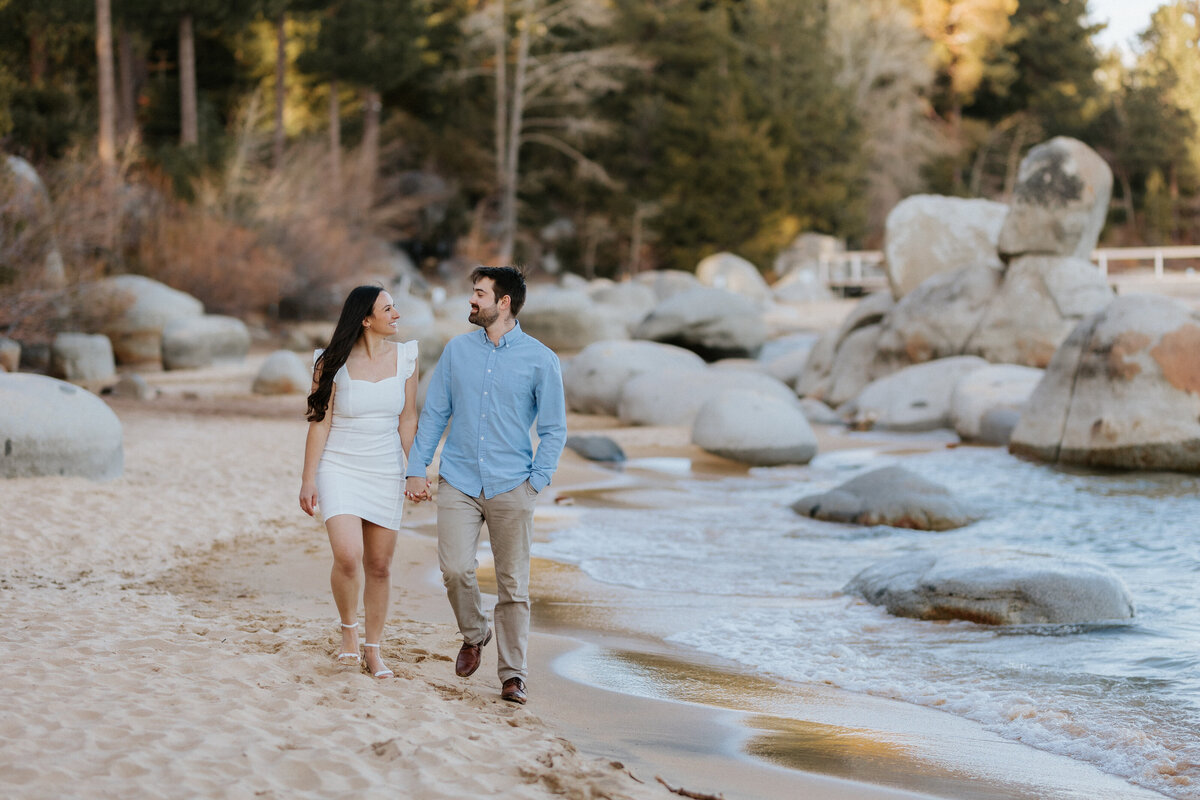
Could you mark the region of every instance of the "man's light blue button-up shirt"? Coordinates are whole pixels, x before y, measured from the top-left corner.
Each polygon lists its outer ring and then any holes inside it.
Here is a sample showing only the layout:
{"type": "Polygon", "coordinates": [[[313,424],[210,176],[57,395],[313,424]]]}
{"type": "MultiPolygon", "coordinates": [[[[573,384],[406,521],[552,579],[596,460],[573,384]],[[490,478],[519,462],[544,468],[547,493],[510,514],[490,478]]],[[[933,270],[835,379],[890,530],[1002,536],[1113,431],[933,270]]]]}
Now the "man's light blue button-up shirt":
{"type": "Polygon", "coordinates": [[[519,323],[494,346],[483,329],[455,337],[445,347],[430,382],[408,463],[407,476],[423,477],[448,423],[450,428],[440,459],[439,476],[467,496],[489,498],[513,489],[528,479],[537,492],[549,485],[566,440],[566,410],[560,363],[554,352],[522,331],[519,323]],[[535,456],[530,431],[536,418],[539,441],[535,456]]]}

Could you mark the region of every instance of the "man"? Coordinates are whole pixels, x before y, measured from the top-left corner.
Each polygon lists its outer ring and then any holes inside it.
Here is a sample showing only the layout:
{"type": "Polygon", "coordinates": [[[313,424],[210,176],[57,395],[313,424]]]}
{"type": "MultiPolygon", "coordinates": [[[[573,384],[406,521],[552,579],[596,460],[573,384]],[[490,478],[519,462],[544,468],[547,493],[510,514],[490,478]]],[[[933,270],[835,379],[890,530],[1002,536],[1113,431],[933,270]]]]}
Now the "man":
{"type": "Polygon", "coordinates": [[[447,344],[432,375],[408,464],[406,496],[417,502],[430,498],[426,471],[448,422],[450,429],[440,459],[437,521],[439,562],[448,597],[464,640],[455,664],[456,675],[467,677],[479,667],[483,647],[492,639],[476,578],[476,556],[482,524],[487,521],[495,568],[498,598],[494,611],[502,699],[519,704],[526,703],[526,656],[530,616],[529,581],[533,512],[537,494],[550,483],[566,441],[565,402],[559,360],[551,350],[522,331],[516,319],[527,293],[523,275],[513,267],[479,267],[470,275],[473,286],[469,321],[484,330],[457,336],[447,344]],[[535,456],[530,430],[536,418],[539,441],[535,456]]]}

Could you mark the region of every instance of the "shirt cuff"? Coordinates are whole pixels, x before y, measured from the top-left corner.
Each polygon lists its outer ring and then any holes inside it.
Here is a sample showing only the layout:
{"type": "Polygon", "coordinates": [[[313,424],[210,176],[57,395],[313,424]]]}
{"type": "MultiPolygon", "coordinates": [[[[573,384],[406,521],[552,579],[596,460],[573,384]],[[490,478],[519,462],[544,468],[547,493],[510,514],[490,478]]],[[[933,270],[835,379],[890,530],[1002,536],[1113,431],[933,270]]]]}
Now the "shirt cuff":
{"type": "Polygon", "coordinates": [[[528,479],[531,486],[536,492],[540,493],[551,481],[539,473],[532,473],[528,479]]]}

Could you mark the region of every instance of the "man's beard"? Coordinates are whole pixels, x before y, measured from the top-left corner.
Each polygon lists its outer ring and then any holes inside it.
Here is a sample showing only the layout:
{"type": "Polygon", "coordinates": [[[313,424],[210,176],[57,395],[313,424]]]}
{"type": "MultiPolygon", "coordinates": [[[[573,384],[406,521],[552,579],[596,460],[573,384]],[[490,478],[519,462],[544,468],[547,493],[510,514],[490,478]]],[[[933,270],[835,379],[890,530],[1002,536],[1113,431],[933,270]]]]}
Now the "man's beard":
{"type": "Polygon", "coordinates": [[[486,328],[498,318],[499,312],[497,308],[483,309],[474,310],[469,314],[468,321],[473,324],[486,328]]]}

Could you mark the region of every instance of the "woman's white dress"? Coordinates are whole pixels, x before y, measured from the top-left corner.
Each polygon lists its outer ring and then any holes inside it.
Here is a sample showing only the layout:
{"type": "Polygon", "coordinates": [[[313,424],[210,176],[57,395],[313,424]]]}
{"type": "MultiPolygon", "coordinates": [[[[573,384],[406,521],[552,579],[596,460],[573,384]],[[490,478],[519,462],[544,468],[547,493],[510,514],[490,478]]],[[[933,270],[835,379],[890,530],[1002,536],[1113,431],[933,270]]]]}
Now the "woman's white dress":
{"type": "Polygon", "coordinates": [[[417,341],[397,344],[397,372],[395,376],[376,382],[351,379],[344,364],[335,374],[330,429],[316,475],[319,509],[326,520],[341,514],[349,514],[392,530],[399,529],[403,513],[406,461],[398,431],[398,421],[405,402],[405,382],[413,373],[417,359],[417,341]]]}

